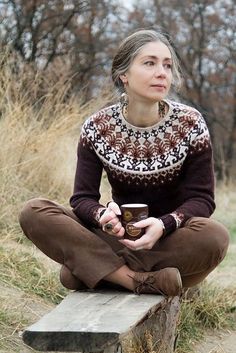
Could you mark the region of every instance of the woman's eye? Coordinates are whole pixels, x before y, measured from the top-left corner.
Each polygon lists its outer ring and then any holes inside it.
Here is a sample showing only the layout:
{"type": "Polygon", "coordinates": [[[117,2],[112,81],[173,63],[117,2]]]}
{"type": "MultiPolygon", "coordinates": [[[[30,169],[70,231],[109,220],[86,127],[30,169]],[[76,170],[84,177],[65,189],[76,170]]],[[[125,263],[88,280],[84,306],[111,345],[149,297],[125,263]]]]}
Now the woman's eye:
{"type": "Polygon", "coordinates": [[[152,66],[156,64],[152,61],[146,61],[144,64],[148,66],[152,66]]]}
{"type": "Polygon", "coordinates": [[[172,69],[172,64],[165,64],[164,67],[168,69],[172,69]]]}

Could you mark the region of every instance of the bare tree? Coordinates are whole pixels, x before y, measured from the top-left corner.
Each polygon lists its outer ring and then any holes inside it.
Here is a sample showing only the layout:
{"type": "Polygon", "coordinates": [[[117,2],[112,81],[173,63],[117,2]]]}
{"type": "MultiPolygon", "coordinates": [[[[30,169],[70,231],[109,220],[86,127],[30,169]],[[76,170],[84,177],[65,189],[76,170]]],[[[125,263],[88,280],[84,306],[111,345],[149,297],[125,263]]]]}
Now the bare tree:
{"type": "Polygon", "coordinates": [[[111,57],[114,44],[114,33],[112,37],[112,30],[121,9],[114,0],[86,0],[88,1],[79,0],[0,0],[0,37],[1,45],[10,45],[12,49],[19,53],[25,63],[31,63],[36,69],[47,70],[59,57],[66,67],[70,69],[70,74],[72,78],[74,90],[84,89],[85,99],[91,98],[93,83],[103,75],[106,68],[107,62],[111,57]]]}
{"type": "MultiPolygon", "coordinates": [[[[94,91],[96,91],[98,87],[99,78],[106,76],[107,72],[112,56],[117,44],[117,36],[114,42],[114,26],[117,26],[117,18],[119,15],[121,9],[117,6],[116,2],[104,0],[96,1],[92,0],[90,3],[89,10],[87,11],[86,16],[81,16],[77,22],[73,21],[68,28],[72,34],[73,38],[70,53],[70,62],[73,69],[77,74],[74,80],[75,86],[79,87],[83,81],[85,87],[86,97],[88,98],[92,96],[94,91]]],[[[121,28],[121,22],[118,24],[117,33],[119,33],[121,28]]]]}
{"type": "Polygon", "coordinates": [[[62,55],[67,51],[70,40],[70,34],[66,30],[71,21],[77,16],[87,11],[88,5],[86,1],[78,0],[73,0],[73,4],[62,0],[51,0],[47,1],[39,0],[1,0],[0,5],[2,9],[1,28],[1,39],[3,43],[11,44],[14,49],[18,52],[25,61],[32,62],[37,62],[39,65],[46,66],[53,60],[56,55],[62,55]],[[60,45],[61,41],[65,45],[60,45]]]}

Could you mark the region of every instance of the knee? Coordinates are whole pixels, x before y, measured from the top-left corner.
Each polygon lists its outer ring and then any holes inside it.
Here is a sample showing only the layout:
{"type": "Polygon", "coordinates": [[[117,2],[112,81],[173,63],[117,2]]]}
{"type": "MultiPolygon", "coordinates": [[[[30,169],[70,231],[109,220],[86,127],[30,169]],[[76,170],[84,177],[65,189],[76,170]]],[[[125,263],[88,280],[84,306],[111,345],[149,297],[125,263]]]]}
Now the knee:
{"type": "Polygon", "coordinates": [[[35,211],[41,210],[44,207],[47,200],[35,198],[36,199],[32,199],[26,202],[19,214],[19,222],[21,227],[25,233],[30,225],[35,221],[35,219],[39,213],[35,211]]]}
{"type": "Polygon", "coordinates": [[[218,257],[218,263],[220,263],[224,258],[226,254],[229,244],[229,242],[230,238],[229,233],[225,226],[219,222],[215,220],[209,220],[208,229],[209,234],[208,238],[212,238],[212,245],[213,249],[218,257]]]}
{"type": "Polygon", "coordinates": [[[201,230],[202,234],[200,238],[202,242],[202,250],[208,257],[212,259],[212,263],[213,267],[221,262],[225,256],[228,248],[229,242],[229,233],[227,229],[223,225],[217,221],[212,219],[204,219],[203,222],[204,224],[201,230]]]}

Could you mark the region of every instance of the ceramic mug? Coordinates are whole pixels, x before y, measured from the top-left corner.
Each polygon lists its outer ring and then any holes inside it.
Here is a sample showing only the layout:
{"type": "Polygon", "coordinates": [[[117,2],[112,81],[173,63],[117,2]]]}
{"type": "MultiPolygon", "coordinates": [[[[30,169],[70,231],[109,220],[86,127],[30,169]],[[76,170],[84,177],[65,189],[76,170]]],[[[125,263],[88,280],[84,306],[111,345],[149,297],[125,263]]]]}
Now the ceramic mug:
{"type": "Polygon", "coordinates": [[[148,205],[146,204],[137,203],[134,203],[130,204],[124,204],[120,206],[121,212],[121,221],[122,225],[125,229],[124,239],[128,239],[135,240],[141,237],[145,232],[145,228],[140,228],[136,227],[135,228],[133,224],[137,222],[145,219],[148,218],[148,205]]]}

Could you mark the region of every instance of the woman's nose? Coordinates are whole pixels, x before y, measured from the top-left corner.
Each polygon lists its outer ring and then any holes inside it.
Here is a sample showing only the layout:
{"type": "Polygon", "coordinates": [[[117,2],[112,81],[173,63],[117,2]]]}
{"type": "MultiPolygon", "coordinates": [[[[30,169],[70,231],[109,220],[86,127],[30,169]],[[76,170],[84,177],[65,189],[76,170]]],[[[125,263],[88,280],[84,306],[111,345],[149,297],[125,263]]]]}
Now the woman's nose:
{"type": "Polygon", "coordinates": [[[162,66],[164,65],[157,65],[155,69],[155,76],[158,77],[166,77],[166,72],[164,67],[162,66]]]}

